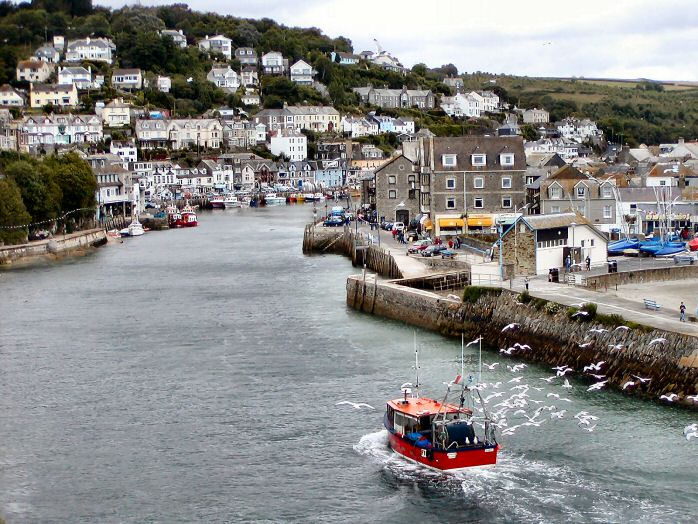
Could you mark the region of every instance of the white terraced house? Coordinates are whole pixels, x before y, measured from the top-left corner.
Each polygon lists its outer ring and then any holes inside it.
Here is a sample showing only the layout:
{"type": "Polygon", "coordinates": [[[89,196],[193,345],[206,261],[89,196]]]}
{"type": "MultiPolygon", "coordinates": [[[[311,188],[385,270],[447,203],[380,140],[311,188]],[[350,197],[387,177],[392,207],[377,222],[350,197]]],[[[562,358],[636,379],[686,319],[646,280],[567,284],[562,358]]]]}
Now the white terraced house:
{"type": "Polygon", "coordinates": [[[85,90],[93,87],[92,74],[90,65],[87,69],[81,66],[77,66],[73,67],[59,67],[58,78],[58,84],[74,84],[78,89],[85,90]]]}
{"type": "Polygon", "coordinates": [[[116,48],[114,44],[111,40],[104,38],[88,38],[69,41],[66,48],[66,54],[65,59],[67,62],[94,61],[104,62],[108,64],[112,64],[114,55],[116,48]]]}
{"type": "Polygon", "coordinates": [[[166,29],[160,31],[160,37],[170,37],[174,42],[178,46],[182,48],[187,48],[187,41],[186,36],[181,29],[175,30],[166,29]]]}
{"type": "Polygon", "coordinates": [[[7,84],[0,87],[0,106],[9,107],[20,107],[24,106],[24,98],[15,90],[7,84]]]}
{"type": "Polygon", "coordinates": [[[228,92],[235,92],[240,86],[240,78],[237,72],[236,72],[229,66],[224,67],[212,67],[212,68],[207,75],[207,80],[224,90],[228,92]]]}
{"type": "Polygon", "coordinates": [[[302,60],[299,60],[290,67],[290,77],[293,82],[303,85],[312,85],[314,76],[318,73],[308,63],[302,60]]]}
{"type": "Polygon", "coordinates": [[[141,71],[140,69],[115,69],[111,78],[112,86],[118,89],[130,91],[141,89],[143,82],[141,71]]]}
{"type": "Polygon", "coordinates": [[[305,129],[322,132],[330,132],[338,129],[340,125],[340,116],[338,111],[334,108],[330,106],[292,106],[284,105],[283,109],[265,109],[261,111],[254,116],[255,122],[264,124],[270,130],[275,130],[283,128],[288,128],[305,129]]]}
{"type": "Polygon", "coordinates": [[[164,119],[136,120],[136,135],[139,145],[143,148],[165,148],[176,150],[187,148],[204,148],[219,149],[222,143],[223,133],[223,127],[218,119],[195,119],[164,119]]]}
{"type": "Polygon", "coordinates": [[[19,144],[21,149],[27,151],[33,151],[44,146],[56,146],[80,143],[96,143],[103,139],[103,130],[100,118],[96,115],[57,115],[27,116],[18,125],[19,144]]]}

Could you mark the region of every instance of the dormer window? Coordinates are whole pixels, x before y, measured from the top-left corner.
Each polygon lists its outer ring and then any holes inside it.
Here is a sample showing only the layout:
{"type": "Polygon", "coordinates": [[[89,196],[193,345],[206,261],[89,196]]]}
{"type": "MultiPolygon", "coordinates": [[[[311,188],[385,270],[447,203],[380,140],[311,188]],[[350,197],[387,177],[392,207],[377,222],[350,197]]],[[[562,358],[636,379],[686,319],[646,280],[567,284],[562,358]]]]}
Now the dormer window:
{"type": "Polygon", "coordinates": [[[603,185],[601,189],[601,194],[602,198],[612,198],[613,194],[612,187],[609,185],[603,185]]]}
{"type": "Polygon", "coordinates": [[[552,186],[548,188],[550,199],[561,199],[562,195],[561,187],[557,186],[552,186]]]}
{"type": "Polygon", "coordinates": [[[586,187],[582,185],[581,185],[576,188],[576,197],[579,199],[584,199],[586,195],[586,187]]]}
{"type": "Polygon", "coordinates": [[[457,165],[456,156],[455,154],[446,154],[442,155],[442,164],[446,167],[453,167],[457,165]]]}
{"type": "Polygon", "coordinates": [[[471,161],[473,166],[482,166],[486,165],[486,155],[484,154],[473,154],[471,157],[471,161]]]}
{"type": "Polygon", "coordinates": [[[513,166],[514,164],[514,154],[512,153],[505,153],[500,155],[500,164],[504,166],[513,166]]]}

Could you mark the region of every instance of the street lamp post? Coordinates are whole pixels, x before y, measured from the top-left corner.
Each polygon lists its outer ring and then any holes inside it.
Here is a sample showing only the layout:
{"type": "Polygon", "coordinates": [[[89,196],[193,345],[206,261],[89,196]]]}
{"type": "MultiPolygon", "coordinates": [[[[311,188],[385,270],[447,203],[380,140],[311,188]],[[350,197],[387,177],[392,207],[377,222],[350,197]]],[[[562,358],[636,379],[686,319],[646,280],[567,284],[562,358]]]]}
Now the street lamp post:
{"type": "Polygon", "coordinates": [[[577,223],[573,222],[570,225],[570,226],[572,230],[572,238],[571,255],[572,263],[576,263],[575,248],[574,234],[577,223]]]}

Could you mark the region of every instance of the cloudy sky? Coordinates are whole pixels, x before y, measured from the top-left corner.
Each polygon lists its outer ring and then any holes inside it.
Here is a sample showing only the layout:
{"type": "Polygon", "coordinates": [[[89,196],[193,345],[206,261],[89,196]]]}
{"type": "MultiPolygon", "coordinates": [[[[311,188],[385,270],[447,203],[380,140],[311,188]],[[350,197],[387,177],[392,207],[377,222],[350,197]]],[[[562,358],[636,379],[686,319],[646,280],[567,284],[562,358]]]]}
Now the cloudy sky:
{"type": "MultiPolygon", "coordinates": [[[[481,71],[533,76],[574,76],[614,78],[648,78],[660,80],[698,80],[698,2],[694,0],[589,0],[574,3],[561,0],[437,0],[431,2],[408,0],[188,0],[187,4],[193,9],[252,18],[268,17],[289,26],[317,27],[330,37],[345,36],[352,40],[355,51],[375,50],[374,39],[409,67],[421,61],[432,67],[452,62],[463,72],[481,71]]],[[[98,4],[116,7],[135,3],[116,0],[93,0],[98,4]]],[[[141,5],[169,4],[173,1],[141,0],[141,5]]]]}

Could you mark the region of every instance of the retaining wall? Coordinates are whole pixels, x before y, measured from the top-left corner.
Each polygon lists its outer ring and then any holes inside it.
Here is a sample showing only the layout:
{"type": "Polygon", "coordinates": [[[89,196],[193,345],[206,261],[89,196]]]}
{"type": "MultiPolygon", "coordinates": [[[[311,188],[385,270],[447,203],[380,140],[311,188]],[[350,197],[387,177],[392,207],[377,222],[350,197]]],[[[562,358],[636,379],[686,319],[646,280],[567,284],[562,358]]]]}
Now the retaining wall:
{"type": "Polygon", "coordinates": [[[698,266],[692,265],[678,265],[666,267],[646,269],[631,271],[605,274],[594,276],[586,277],[587,287],[596,290],[605,290],[616,285],[629,284],[638,284],[648,282],[654,282],[676,280],[698,277],[698,266]]]}
{"type": "MultiPolygon", "coordinates": [[[[372,277],[352,276],[347,279],[347,304],[352,308],[442,333],[448,336],[459,336],[463,331],[469,339],[482,335],[486,345],[496,348],[511,347],[514,343],[529,344],[531,349],[518,352],[517,356],[527,360],[554,365],[569,365],[581,376],[583,367],[593,362],[606,361],[603,371],[612,386],[619,387],[634,375],[652,379],[625,392],[633,395],[656,399],[663,393],[674,392],[682,398],[698,393],[698,338],[651,329],[644,330],[610,331],[597,335],[590,334],[589,329],[603,327],[590,322],[579,322],[567,319],[565,306],[557,313],[552,315],[531,305],[518,304],[517,294],[504,290],[482,296],[473,304],[447,299],[429,291],[405,287],[393,281],[379,281],[372,277]],[[649,341],[659,337],[667,338],[667,343],[649,346],[649,341]],[[519,328],[502,333],[501,329],[509,323],[517,323],[519,328]],[[592,344],[580,349],[579,344],[589,335],[592,344]],[[618,350],[608,347],[623,343],[623,348],[618,350]]],[[[698,407],[694,402],[683,401],[687,406],[698,407]]]]}
{"type": "Polygon", "coordinates": [[[53,238],[20,245],[0,247],[0,265],[8,266],[35,262],[44,259],[57,258],[75,252],[85,250],[91,247],[97,247],[104,244],[107,240],[105,231],[100,228],[58,236],[53,238]]]}

